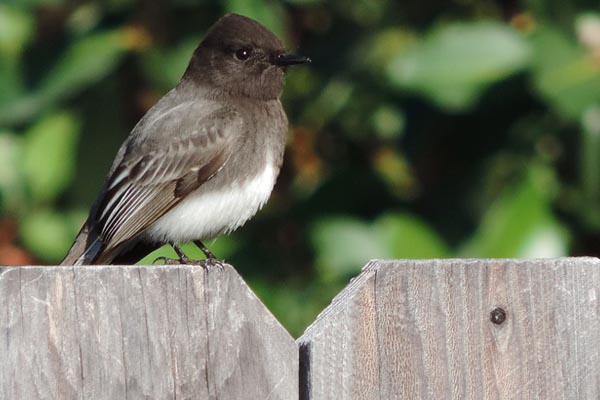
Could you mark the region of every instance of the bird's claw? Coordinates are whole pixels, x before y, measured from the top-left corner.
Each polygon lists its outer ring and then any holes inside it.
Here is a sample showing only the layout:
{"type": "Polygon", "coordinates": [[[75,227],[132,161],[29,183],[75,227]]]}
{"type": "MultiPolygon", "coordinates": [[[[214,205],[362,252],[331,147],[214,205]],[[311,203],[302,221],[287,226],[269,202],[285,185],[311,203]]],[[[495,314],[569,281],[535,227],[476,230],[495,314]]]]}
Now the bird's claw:
{"type": "Polygon", "coordinates": [[[160,261],[167,265],[194,265],[199,266],[206,270],[212,268],[216,268],[221,272],[224,268],[224,261],[220,260],[216,258],[209,258],[201,260],[193,260],[188,258],[182,259],[169,258],[164,256],[161,256],[156,258],[153,262],[153,265],[160,261]]]}
{"type": "Polygon", "coordinates": [[[205,270],[216,267],[220,271],[224,269],[224,261],[218,259],[199,241],[193,241],[200,248],[207,258],[202,260],[193,260],[186,256],[182,249],[174,243],[170,243],[179,258],[175,258],[175,259],[162,256],[156,258],[153,263],[161,261],[168,265],[195,265],[199,266],[205,270]]]}
{"type": "Polygon", "coordinates": [[[204,260],[199,260],[204,264],[203,268],[207,269],[211,267],[216,267],[221,272],[224,268],[224,261],[216,258],[208,258],[204,260]]]}
{"type": "Polygon", "coordinates": [[[160,261],[167,265],[181,265],[186,264],[189,262],[179,259],[170,258],[163,256],[161,256],[156,258],[153,262],[153,264],[155,264],[160,261]]]}

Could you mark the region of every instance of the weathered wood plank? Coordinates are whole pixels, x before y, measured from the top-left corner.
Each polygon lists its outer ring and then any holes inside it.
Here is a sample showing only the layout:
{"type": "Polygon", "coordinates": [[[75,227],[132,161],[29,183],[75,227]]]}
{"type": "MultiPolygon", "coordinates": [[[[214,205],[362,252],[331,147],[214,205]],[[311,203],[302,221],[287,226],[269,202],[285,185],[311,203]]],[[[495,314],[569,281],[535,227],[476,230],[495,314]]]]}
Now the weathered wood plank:
{"type": "Polygon", "coordinates": [[[599,399],[600,393],[600,260],[590,258],[566,258],[554,260],[481,260],[373,261],[332,303],[307,330],[299,340],[301,365],[301,399],[474,399],[599,399]],[[506,319],[501,325],[491,322],[491,312],[495,310],[496,323],[502,321],[501,309],[506,312],[506,319]]]}
{"type": "Polygon", "coordinates": [[[205,272],[202,268],[190,266],[102,267],[12,267],[0,268],[0,395],[2,399],[283,399],[296,399],[298,391],[298,360],[296,344],[230,266],[205,272]]]}

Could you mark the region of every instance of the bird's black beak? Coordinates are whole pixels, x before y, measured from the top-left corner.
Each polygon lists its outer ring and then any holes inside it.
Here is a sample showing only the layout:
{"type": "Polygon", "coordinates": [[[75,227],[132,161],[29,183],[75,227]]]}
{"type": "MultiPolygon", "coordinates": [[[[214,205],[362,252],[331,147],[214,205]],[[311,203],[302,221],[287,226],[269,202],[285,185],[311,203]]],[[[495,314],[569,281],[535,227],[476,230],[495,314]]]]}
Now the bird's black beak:
{"type": "Polygon", "coordinates": [[[307,57],[303,56],[296,55],[283,53],[278,55],[272,60],[272,64],[279,66],[286,66],[299,64],[310,63],[311,59],[307,57]]]}

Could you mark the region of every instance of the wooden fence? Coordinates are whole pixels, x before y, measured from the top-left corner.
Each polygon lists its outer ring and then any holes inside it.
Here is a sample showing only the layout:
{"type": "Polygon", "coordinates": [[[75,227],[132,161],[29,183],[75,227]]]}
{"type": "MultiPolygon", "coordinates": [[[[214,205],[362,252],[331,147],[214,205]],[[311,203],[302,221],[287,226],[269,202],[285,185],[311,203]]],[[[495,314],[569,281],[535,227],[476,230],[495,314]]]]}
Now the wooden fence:
{"type": "Polygon", "coordinates": [[[600,260],[589,257],[539,260],[423,260],[373,261],[339,295],[295,343],[231,267],[208,271],[192,266],[100,267],[0,267],[0,399],[270,399],[301,400],[334,399],[600,399],[600,260]]]}

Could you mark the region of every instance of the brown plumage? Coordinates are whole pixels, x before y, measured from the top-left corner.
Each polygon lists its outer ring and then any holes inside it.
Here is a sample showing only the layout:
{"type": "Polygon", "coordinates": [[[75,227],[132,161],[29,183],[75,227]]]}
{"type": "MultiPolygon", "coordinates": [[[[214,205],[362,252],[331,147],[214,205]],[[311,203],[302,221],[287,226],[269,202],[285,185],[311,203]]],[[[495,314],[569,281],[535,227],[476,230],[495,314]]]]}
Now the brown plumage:
{"type": "Polygon", "coordinates": [[[237,228],[253,215],[267,200],[281,165],[287,128],[287,119],[279,99],[283,89],[285,70],[288,65],[307,62],[306,58],[286,54],[280,40],[265,27],[248,18],[230,13],[218,21],[209,31],[194,53],[181,82],[161,99],[137,124],[119,150],[102,191],[62,265],[126,263],[159,245],[211,238],[237,228]]]}

